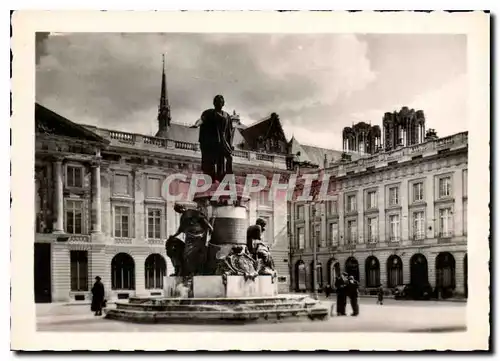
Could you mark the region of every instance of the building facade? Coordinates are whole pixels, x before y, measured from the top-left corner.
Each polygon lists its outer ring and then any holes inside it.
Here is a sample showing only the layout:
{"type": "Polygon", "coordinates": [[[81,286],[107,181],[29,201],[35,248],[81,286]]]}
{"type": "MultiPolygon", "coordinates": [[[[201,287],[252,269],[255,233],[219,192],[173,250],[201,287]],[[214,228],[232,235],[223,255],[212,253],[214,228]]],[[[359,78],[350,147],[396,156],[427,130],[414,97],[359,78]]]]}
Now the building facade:
{"type": "Polygon", "coordinates": [[[406,128],[397,128],[393,123],[384,121],[384,132],[390,140],[389,151],[381,151],[386,148],[381,144],[379,152],[351,161],[332,162],[324,171],[332,176],[330,186],[335,190],[333,200],[308,202],[293,202],[289,205],[290,243],[292,289],[296,291],[311,291],[313,287],[313,246],[317,247],[316,277],[319,288],[329,284],[333,286],[335,277],[344,270],[360,281],[361,292],[372,293],[381,285],[388,290],[402,284],[429,285],[435,289],[451,291],[455,295],[467,295],[467,160],[468,148],[467,133],[461,133],[443,138],[424,138],[423,112],[415,112],[415,121],[406,123],[406,128]],[[393,147],[396,133],[400,134],[400,147],[393,147]]]}
{"type": "MultiPolygon", "coordinates": [[[[162,183],[169,174],[200,172],[200,153],[197,141],[198,130],[168,121],[167,125],[160,123],[166,137],[154,137],[86,126],[75,123],[36,103],[35,200],[36,223],[35,242],[35,301],[40,302],[84,302],[89,300],[91,287],[96,275],[102,277],[109,300],[125,298],[136,295],[161,295],[163,290],[163,277],[173,273],[173,267],[165,252],[164,240],[178,229],[180,215],[173,211],[173,205],[162,197],[162,183]]],[[[278,274],[279,290],[286,293],[289,289],[288,242],[286,217],[287,207],[286,200],[272,200],[264,191],[251,200],[247,210],[249,225],[254,224],[258,216],[268,221],[264,239],[272,248],[278,274]]],[[[249,173],[259,173],[271,177],[276,173],[290,173],[286,154],[253,151],[237,129],[239,140],[247,149],[236,148],[232,164],[235,174],[243,176],[249,173]]],[[[271,116],[258,124],[272,121],[271,116]]],[[[260,141],[265,142],[265,137],[259,137],[260,141]]],[[[249,133],[252,127],[246,127],[249,133]]]]}

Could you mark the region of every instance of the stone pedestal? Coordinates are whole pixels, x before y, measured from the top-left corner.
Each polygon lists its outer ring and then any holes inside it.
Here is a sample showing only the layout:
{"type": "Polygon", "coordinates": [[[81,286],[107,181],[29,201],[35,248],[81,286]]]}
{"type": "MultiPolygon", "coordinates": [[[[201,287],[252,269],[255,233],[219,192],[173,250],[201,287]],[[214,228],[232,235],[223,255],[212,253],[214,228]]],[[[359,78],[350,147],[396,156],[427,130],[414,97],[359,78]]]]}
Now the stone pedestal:
{"type": "Polygon", "coordinates": [[[205,213],[211,219],[213,219],[213,229],[208,249],[207,262],[205,270],[208,275],[215,273],[217,260],[225,258],[235,245],[246,246],[246,231],[249,225],[247,214],[247,209],[250,198],[242,195],[242,186],[236,186],[236,193],[232,197],[228,195],[215,196],[219,184],[213,184],[211,188],[205,192],[196,194],[193,200],[205,213]]]}
{"type": "Polygon", "coordinates": [[[164,281],[164,297],[183,298],[223,298],[272,297],[278,295],[278,287],[277,282],[273,280],[271,276],[259,276],[254,280],[245,280],[243,276],[195,276],[187,280],[180,277],[165,276],[164,281]]]}

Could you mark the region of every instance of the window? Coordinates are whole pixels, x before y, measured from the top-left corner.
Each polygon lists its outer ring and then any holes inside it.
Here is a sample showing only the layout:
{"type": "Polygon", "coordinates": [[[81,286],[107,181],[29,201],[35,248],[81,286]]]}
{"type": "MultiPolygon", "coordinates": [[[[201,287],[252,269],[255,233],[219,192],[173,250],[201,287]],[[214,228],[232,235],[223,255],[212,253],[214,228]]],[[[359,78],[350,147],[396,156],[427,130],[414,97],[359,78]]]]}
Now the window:
{"type": "Polygon", "coordinates": [[[331,245],[333,246],[337,246],[338,244],[338,223],[331,223],[330,226],[330,237],[331,245]]]}
{"type": "Polygon", "coordinates": [[[354,195],[350,195],[348,196],[347,197],[347,212],[352,212],[356,211],[356,196],[354,195]]]}
{"type": "Polygon", "coordinates": [[[348,220],[347,223],[347,243],[349,244],[353,244],[357,243],[357,227],[356,220],[348,220]]]}
{"type": "Polygon", "coordinates": [[[148,216],[147,221],[148,219],[147,237],[150,239],[160,239],[161,237],[161,210],[159,209],[148,209],[148,216]]]}
{"type": "Polygon", "coordinates": [[[418,211],[413,213],[413,235],[414,239],[419,240],[424,239],[425,237],[425,225],[424,212],[422,211],[418,211]]]}
{"type": "Polygon", "coordinates": [[[145,289],[163,289],[163,279],[166,273],[166,263],[164,258],[159,254],[151,254],[146,258],[145,263],[145,289]]]}
{"type": "Polygon", "coordinates": [[[389,205],[393,206],[399,204],[399,188],[397,187],[392,187],[390,188],[389,189],[389,205]]]}
{"type": "Polygon", "coordinates": [[[452,221],[453,223],[452,217],[452,213],[451,208],[444,208],[439,210],[439,236],[442,237],[451,237],[452,233],[452,221]]]}
{"type": "Polygon", "coordinates": [[[73,234],[82,234],[83,214],[83,201],[79,200],[66,200],[66,233],[73,234]]]}
{"type": "Polygon", "coordinates": [[[468,172],[466,168],[463,172],[463,196],[466,197],[467,197],[468,191],[468,172]]]}
{"type": "Polygon", "coordinates": [[[367,235],[369,244],[370,243],[376,243],[378,240],[378,218],[376,217],[371,217],[367,219],[367,228],[368,233],[367,235]]]}
{"type": "Polygon", "coordinates": [[[112,278],[111,276],[112,286],[112,290],[135,290],[135,264],[133,258],[129,255],[125,253],[119,253],[113,257],[111,264],[112,278]]]}
{"type": "Polygon", "coordinates": [[[329,215],[333,215],[337,214],[338,206],[338,202],[335,200],[333,200],[328,202],[328,213],[329,215]]]}
{"type": "Polygon", "coordinates": [[[70,251],[70,269],[71,287],[71,291],[88,291],[88,251],[70,251]]]}
{"type": "Polygon", "coordinates": [[[128,195],[129,193],[129,187],[128,182],[129,178],[128,175],[116,174],[114,176],[114,192],[115,194],[128,195]]]}
{"type": "Polygon", "coordinates": [[[82,188],[83,186],[83,168],[79,166],[69,166],[69,164],[66,168],[66,187],[82,188]]]}
{"type": "Polygon", "coordinates": [[[321,229],[319,224],[314,224],[314,225],[311,230],[311,238],[312,244],[316,243],[316,247],[320,246],[320,243],[322,247],[323,245],[323,241],[321,238],[321,229]]]}
{"type": "Polygon", "coordinates": [[[369,191],[367,194],[367,209],[372,209],[377,208],[377,204],[376,191],[369,191]]]}
{"type": "Polygon", "coordinates": [[[467,233],[467,220],[468,216],[467,207],[467,202],[466,200],[463,204],[463,232],[465,236],[467,233]]]}
{"type": "Polygon", "coordinates": [[[398,242],[400,239],[400,219],[399,215],[390,215],[389,218],[389,227],[390,233],[389,235],[390,241],[394,242],[398,242]]]}
{"type": "Polygon", "coordinates": [[[148,176],[147,181],[147,197],[150,198],[160,198],[161,196],[161,179],[159,178],[149,178],[148,176]]]}
{"type": "Polygon", "coordinates": [[[423,192],[423,183],[421,182],[417,182],[419,183],[414,183],[412,189],[413,187],[413,202],[423,201],[424,197],[423,192]]]}
{"type": "Polygon", "coordinates": [[[298,241],[299,249],[304,249],[305,247],[304,229],[304,227],[300,227],[299,229],[298,227],[298,233],[297,231],[298,237],[298,241]]]}
{"type": "Polygon", "coordinates": [[[265,216],[259,215],[259,218],[263,219],[266,223],[266,226],[263,234],[261,235],[264,242],[265,242],[269,245],[272,245],[274,241],[273,229],[272,218],[268,216],[265,216]]]}
{"type": "Polygon", "coordinates": [[[115,206],[115,237],[119,237],[128,238],[129,236],[129,232],[130,226],[129,222],[130,218],[130,208],[123,206],[115,206]]]}
{"type": "Polygon", "coordinates": [[[440,198],[447,197],[451,196],[451,177],[444,177],[439,179],[439,196],[440,198]]]}
{"type": "Polygon", "coordinates": [[[297,219],[304,219],[304,206],[302,205],[297,205],[297,219]]]}
{"type": "Polygon", "coordinates": [[[272,205],[272,200],[270,197],[270,192],[268,191],[260,191],[258,199],[259,205],[271,207],[272,205]]]}

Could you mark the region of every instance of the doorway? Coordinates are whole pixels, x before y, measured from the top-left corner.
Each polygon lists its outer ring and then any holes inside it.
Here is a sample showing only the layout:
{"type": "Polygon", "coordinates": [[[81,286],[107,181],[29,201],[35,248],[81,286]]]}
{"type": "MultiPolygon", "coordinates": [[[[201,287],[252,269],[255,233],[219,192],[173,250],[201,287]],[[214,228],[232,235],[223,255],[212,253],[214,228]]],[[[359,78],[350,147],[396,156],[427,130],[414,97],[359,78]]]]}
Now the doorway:
{"type": "Polygon", "coordinates": [[[35,243],[34,256],[34,287],[35,303],[49,303],[52,301],[51,296],[51,245],[48,243],[35,243]]]}

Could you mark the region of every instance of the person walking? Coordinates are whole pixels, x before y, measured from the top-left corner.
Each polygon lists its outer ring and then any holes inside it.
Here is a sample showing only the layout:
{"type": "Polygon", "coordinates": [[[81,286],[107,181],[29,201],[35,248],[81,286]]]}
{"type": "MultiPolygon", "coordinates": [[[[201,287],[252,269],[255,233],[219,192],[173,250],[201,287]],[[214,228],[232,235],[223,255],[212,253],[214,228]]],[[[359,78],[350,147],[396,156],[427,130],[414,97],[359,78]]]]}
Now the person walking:
{"type": "Polygon", "coordinates": [[[92,292],[92,296],[91,311],[95,312],[95,316],[101,316],[102,314],[102,309],[105,301],[104,297],[105,297],[104,285],[102,284],[100,276],[96,276],[95,279],[96,281],[93,286],[91,292],[92,292]]]}
{"type": "Polygon", "coordinates": [[[345,316],[346,314],[346,305],[347,297],[346,293],[347,289],[346,290],[347,284],[347,273],[343,272],[345,273],[343,273],[337,277],[337,279],[335,283],[335,287],[337,291],[337,305],[336,309],[338,317],[339,316],[345,316]]]}
{"type": "Polygon", "coordinates": [[[325,288],[324,289],[325,294],[326,298],[328,298],[332,292],[333,291],[330,285],[331,284],[327,284],[325,288]]]}
{"type": "Polygon", "coordinates": [[[349,276],[347,287],[347,293],[350,300],[351,307],[353,312],[351,316],[355,316],[359,315],[359,307],[358,298],[359,294],[358,289],[359,286],[357,281],[355,280],[353,276],[349,276]]]}
{"type": "Polygon", "coordinates": [[[378,289],[377,298],[377,304],[383,305],[384,295],[384,291],[382,285],[380,285],[378,289]]]}

